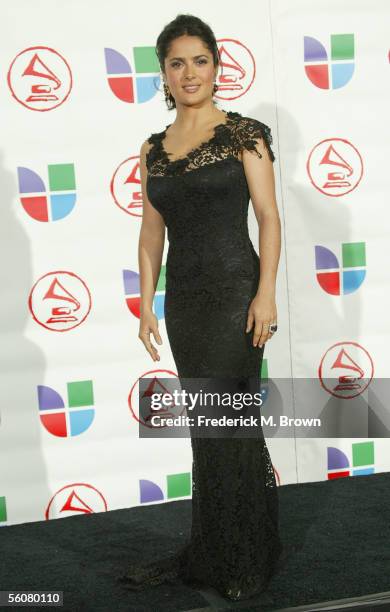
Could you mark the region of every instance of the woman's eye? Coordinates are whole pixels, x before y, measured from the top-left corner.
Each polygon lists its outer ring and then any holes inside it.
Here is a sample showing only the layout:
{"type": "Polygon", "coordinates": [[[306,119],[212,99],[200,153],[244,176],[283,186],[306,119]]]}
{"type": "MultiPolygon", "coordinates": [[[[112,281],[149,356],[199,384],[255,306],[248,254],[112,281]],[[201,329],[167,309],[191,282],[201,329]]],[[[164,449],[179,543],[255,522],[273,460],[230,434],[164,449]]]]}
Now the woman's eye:
{"type": "MultiPolygon", "coordinates": [[[[180,66],[181,63],[177,61],[171,63],[171,67],[176,68],[174,67],[180,66]]],[[[201,63],[202,64],[207,63],[207,59],[205,58],[201,58],[203,59],[197,60],[197,63],[201,63]]]]}

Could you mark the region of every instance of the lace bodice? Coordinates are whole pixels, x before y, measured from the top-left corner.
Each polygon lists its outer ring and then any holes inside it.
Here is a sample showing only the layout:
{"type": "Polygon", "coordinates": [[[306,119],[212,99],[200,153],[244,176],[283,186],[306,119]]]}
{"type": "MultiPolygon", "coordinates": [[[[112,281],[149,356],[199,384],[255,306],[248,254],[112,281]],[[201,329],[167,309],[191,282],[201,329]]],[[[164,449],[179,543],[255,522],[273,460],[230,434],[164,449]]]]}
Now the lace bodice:
{"type": "Polygon", "coordinates": [[[271,129],[265,124],[254,118],[243,116],[238,112],[224,111],[226,116],[226,121],[217,125],[211,138],[192,149],[184,156],[177,159],[170,159],[164,147],[163,142],[167,130],[171,124],[167,125],[163,131],[151,134],[147,141],[153,145],[146,155],[146,163],[149,174],[156,176],[176,176],[222,159],[233,158],[240,160],[240,153],[242,149],[253,150],[261,159],[262,155],[256,148],[256,139],[263,139],[272,162],[274,162],[275,157],[271,148],[272,142],[271,129]]]}

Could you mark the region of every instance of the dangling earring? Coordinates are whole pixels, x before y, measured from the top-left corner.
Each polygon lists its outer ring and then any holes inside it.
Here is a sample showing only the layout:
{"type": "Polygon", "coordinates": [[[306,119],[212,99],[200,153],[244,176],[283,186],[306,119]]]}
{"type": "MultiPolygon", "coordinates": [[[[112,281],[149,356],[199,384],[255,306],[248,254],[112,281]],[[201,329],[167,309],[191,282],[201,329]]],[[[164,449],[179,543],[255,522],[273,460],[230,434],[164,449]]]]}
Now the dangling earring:
{"type": "Polygon", "coordinates": [[[173,97],[170,92],[169,88],[165,83],[163,84],[165,100],[168,110],[175,108],[175,101],[173,97]]]}

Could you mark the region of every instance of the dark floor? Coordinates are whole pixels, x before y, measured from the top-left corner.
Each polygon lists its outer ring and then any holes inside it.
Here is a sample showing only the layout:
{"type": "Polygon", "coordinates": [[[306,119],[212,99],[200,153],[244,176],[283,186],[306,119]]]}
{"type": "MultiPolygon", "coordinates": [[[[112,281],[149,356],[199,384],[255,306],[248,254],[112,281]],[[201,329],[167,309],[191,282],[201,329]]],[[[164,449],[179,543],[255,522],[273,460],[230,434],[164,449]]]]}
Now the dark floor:
{"type": "Polygon", "coordinates": [[[163,557],[181,547],[189,536],[191,519],[191,499],[87,515],[0,528],[0,590],[63,590],[65,611],[89,611],[176,612],[210,608],[210,601],[214,601],[214,609],[237,609],[270,611],[300,605],[390,591],[390,472],[313,483],[286,485],[279,488],[281,536],[288,556],[284,565],[272,579],[267,592],[252,602],[226,605],[211,591],[202,593],[180,584],[158,586],[146,592],[136,593],[124,589],[115,579],[129,564],[163,557]]]}

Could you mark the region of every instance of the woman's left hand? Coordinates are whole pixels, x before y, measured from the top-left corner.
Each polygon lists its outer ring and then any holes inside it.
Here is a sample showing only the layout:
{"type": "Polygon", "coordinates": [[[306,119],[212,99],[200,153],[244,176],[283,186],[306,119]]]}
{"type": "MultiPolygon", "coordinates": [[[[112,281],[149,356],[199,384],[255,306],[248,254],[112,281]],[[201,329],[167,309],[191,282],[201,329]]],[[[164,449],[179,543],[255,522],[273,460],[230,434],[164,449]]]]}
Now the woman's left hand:
{"type": "Polygon", "coordinates": [[[269,332],[269,326],[274,323],[277,323],[277,312],[275,299],[273,295],[263,294],[256,294],[249,307],[247,320],[246,333],[250,331],[255,323],[253,341],[253,347],[258,346],[259,348],[272,337],[273,334],[269,332]]]}

